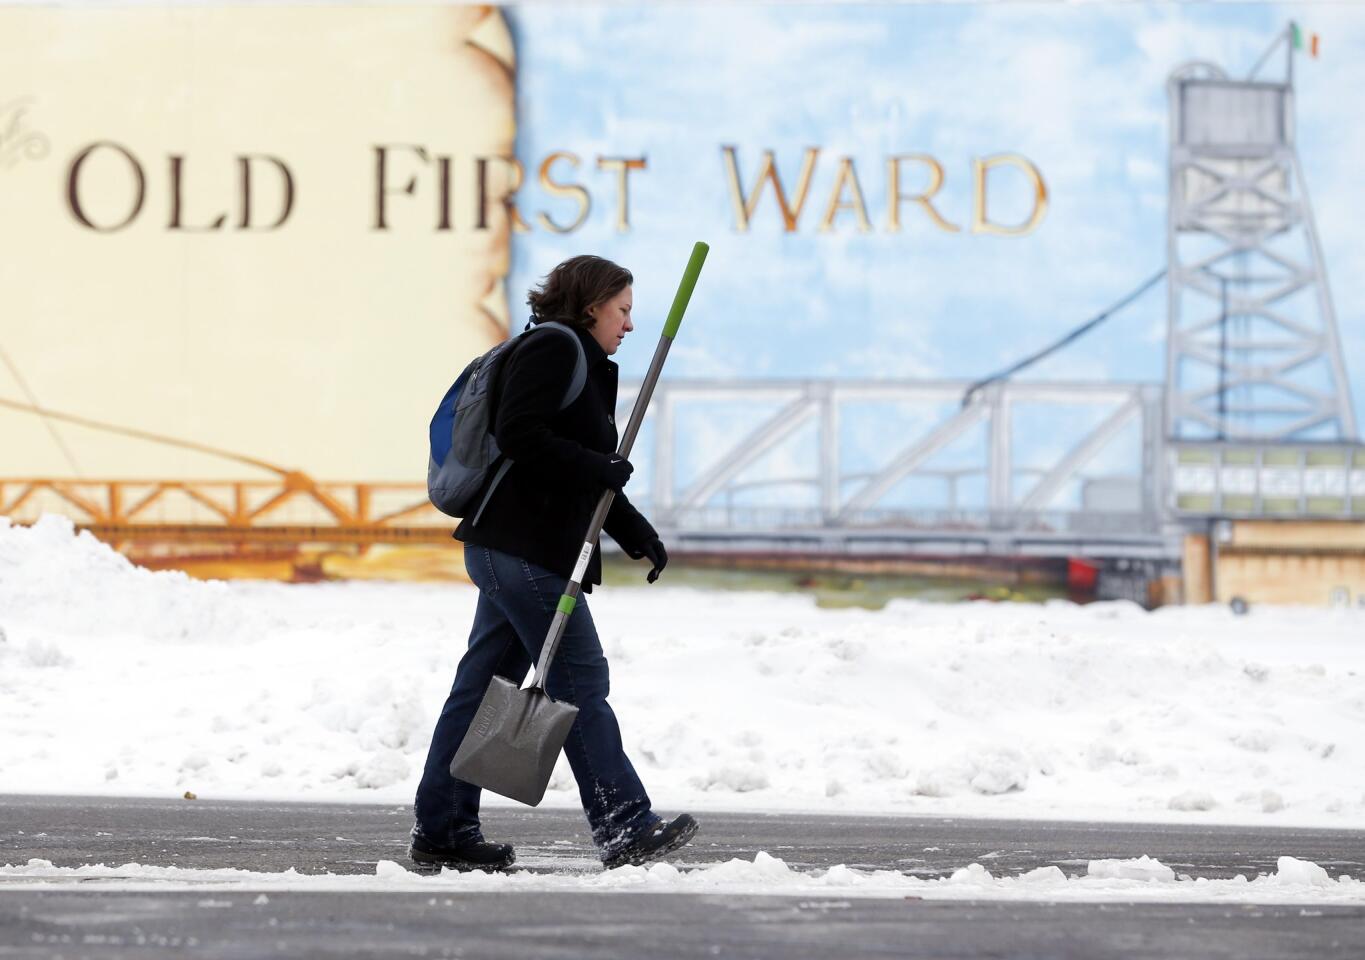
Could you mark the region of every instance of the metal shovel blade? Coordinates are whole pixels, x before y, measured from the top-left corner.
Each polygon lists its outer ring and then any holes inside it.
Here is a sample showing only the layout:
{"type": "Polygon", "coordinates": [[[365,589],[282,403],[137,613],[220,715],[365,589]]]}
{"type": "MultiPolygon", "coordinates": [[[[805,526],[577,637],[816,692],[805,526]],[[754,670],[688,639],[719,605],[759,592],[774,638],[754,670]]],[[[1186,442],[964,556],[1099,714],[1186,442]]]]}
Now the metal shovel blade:
{"type": "Polygon", "coordinates": [[[494,677],[451,763],[450,773],[457,778],[534,807],[542,800],[557,759],[578,712],[576,705],[554,701],[540,688],[521,689],[501,677],[494,677]]]}

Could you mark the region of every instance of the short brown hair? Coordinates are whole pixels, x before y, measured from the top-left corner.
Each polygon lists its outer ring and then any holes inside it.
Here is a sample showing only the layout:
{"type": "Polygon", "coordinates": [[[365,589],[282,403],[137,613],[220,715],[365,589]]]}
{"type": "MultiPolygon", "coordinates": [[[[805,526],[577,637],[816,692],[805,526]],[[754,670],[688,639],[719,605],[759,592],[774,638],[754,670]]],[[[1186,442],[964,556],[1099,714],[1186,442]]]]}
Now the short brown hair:
{"type": "Polygon", "coordinates": [[[561,262],[539,284],[528,292],[527,303],[531,308],[533,322],[557,321],[571,326],[590,329],[596,321],[586,313],[590,308],[609,299],[634,282],[631,272],[613,262],[594,255],[579,255],[561,262]]]}

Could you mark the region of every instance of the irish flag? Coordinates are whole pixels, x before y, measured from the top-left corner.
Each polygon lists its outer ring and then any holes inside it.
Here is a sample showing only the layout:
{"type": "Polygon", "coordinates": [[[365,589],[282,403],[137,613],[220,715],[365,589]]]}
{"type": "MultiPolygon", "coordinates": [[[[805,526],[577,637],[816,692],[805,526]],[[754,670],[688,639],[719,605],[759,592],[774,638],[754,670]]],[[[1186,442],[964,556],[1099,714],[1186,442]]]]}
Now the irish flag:
{"type": "MultiPolygon", "coordinates": [[[[1305,46],[1305,36],[1303,30],[1296,24],[1291,24],[1293,45],[1295,50],[1302,50],[1305,46]]],[[[1318,33],[1310,33],[1307,44],[1309,55],[1313,58],[1318,58],[1320,38],[1318,33]]]]}

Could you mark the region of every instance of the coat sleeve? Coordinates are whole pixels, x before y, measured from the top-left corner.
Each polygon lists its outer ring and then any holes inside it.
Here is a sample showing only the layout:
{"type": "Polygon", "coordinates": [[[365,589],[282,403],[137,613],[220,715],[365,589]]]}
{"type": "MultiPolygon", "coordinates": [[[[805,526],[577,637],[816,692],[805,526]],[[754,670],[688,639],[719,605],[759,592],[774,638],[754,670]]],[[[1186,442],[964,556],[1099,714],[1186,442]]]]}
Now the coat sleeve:
{"type": "Polygon", "coordinates": [[[526,342],[518,345],[509,359],[502,382],[493,434],[501,451],[516,462],[532,466],[540,465],[564,468],[581,475],[590,472],[589,458],[596,454],[575,441],[556,434],[549,428],[549,422],[558,412],[560,403],[571,381],[576,361],[575,347],[565,337],[547,334],[528,336],[526,342]]]}
{"type": "Polygon", "coordinates": [[[638,559],[643,546],[658,536],[656,531],[648,521],[629,501],[624,493],[619,493],[615,497],[604,524],[604,531],[624,549],[628,555],[638,559]]]}

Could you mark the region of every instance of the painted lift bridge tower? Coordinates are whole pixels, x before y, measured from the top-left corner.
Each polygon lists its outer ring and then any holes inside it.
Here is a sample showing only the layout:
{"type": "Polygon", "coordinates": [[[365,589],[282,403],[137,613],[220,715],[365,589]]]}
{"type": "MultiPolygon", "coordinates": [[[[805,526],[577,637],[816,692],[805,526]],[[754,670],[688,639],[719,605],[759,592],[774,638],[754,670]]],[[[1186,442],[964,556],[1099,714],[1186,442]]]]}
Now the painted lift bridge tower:
{"type": "Polygon", "coordinates": [[[1293,39],[1298,31],[1292,24],[1282,41],[1287,47],[1286,77],[1276,82],[1231,79],[1217,66],[1197,62],[1178,69],[1170,78],[1170,174],[1168,230],[1168,308],[1166,432],[1170,439],[1265,440],[1354,440],[1356,426],[1324,260],[1294,139],[1293,39]]]}
{"type": "MultiPolygon", "coordinates": [[[[1294,56],[1301,32],[1292,22],[1242,81],[1231,79],[1216,65],[1192,62],[1170,77],[1170,174],[1167,243],[1168,331],[1165,394],[1165,431],[1171,491],[1167,510],[1190,523],[1204,517],[1224,519],[1359,519],[1365,515],[1365,450],[1360,443],[1324,259],[1295,142],[1294,56]],[[1285,59],[1283,80],[1257,80],[1258,73],[1282,47],[1285,59]]],[[[1214,531],[1214,550],[1229,528],[1226,523],[1214,531]]]]}

